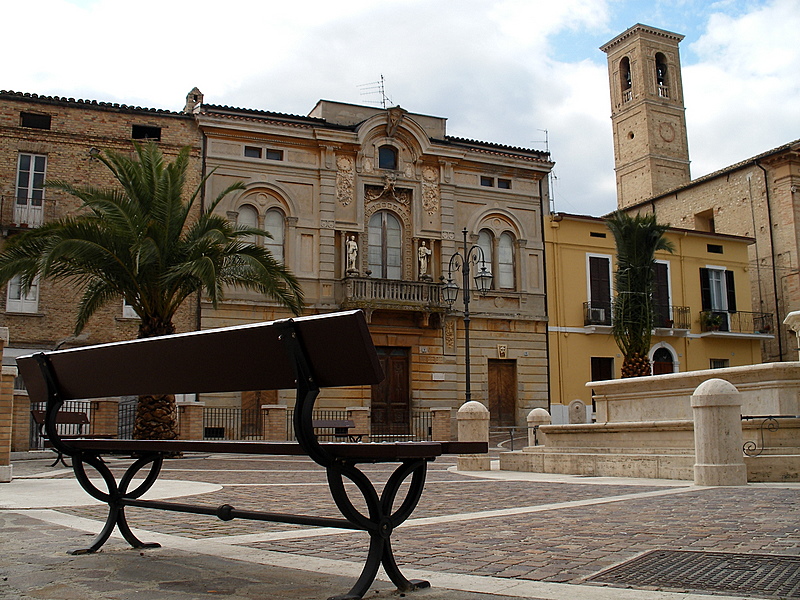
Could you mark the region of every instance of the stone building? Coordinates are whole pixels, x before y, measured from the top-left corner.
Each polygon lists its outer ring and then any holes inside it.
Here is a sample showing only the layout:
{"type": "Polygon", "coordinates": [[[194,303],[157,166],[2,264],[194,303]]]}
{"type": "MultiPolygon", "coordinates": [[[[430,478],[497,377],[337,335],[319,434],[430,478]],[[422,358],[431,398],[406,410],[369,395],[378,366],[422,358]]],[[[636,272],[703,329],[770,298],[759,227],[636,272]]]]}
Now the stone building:
{"type": "MultiPolygon", "coordinates": [[[[81,201],[61,191],[45,187],[45,180],[61,180],[78,185],[110,186],[114,181],[107,168],[93,157],[99,150],[131,151],[133,141],[157,140],[166,157],[171,158],[184,146],[192,147],[192,162],[187,189],[200,182],[200,138],[193,118],[185,113],[142,108],[108,103],[3,91],[0,95],[0,227],[4,240],[16,233],[68,215],[78,209],[81,201]]],[[[0,305],[0,327],[9,327],[10,340],[6,355],[14,358],[20,349],[47,348],[136,338],[138,319],[126,311],[121,297],[118,305],[106,307],[93,318],[78,340],[72,337],[80,291],[69,285],[42,281],[25,296],[20,293],[18,282],[12,281],[4,292],[4,300],[0,305]]],[[[180,331],[197,329],[197,307],[187,305],[175,323],[180,331]]]]}
{"type": "MultiPolygon", "coordinates": [[[[756,241],[749,247],[749,269],[753,311],[773,313],[779,323],[789,312],[800,309],[800,218],[797,191],[800,180],[800,140],[793,141],[692,181],[689,172],[689,158],[678,46],[683,36],[642,25],[635,25],[600,48],[607,53],[617,180],[618,207],[625,210],[655,212],[659,221],[681,228],[750,237],[756,241]]],[[[795,334],[784,327],[777,327],[772,337],[761,342],[763,361],[795,360],[795,334]]],[[[714,308],[726,312],[736,312],[721,297],[714,308]]]]}
{"type": "MultiPolygon", "coordinates": [[[[307,117],[206,104],[196,88],[190,95],[186,110],[194,115],[203,138],[208,198],[235,181],[243,181],[245,188],[217,208],[237,223],[261,226],[273,234],[268,247],[300,278],[307,299],[307,315],[357,307],[365,310],[388,379],[375,388],[339,390],[323,400],[325,407],[371,407],[373,432],[408,433],[411,411],[459,407],[465,396],[464,333],[460,298],[450,311],[440,296],[442,280],[462,281],[453,254],[463,250],[462,231],[466,228],[468,245],[481,247],[487,269],[493,275],[491,288],[484,297],[472,291],[470,339],[472,397],[487,404],[497,424],[521,424],[532,407],[547,406],[546,322],[542,220],[548,195],[547,175],[552,167],[548,153],[447,136],[445,118],[415,114],[398,107],[383,109],[321,100],[307,117]]],[[[202,303],[202,327],[216,327],[288,316],[279,306],[253,294],[232,289],[217,311],[202,303]]],[[[291,403],[290,393],[262,393],[242,398],[243,407],[291,403]]],[[[207,403],[236,404],[239,398],[220,397],[207,403]]]]}
{"type": "MultiPolygon", "coordinates": [[[[760,341],[770,338],[775,325],[772,314],[752,313],[748,273],[748,247],[754,239],[671,227],[664,236],[673,244],[674,252],[656,252],[654,308],[655,320],[649,355],[654,375],[749,365],[761,362],[760,341]],[[715,285],[738,307],[735,314],[703,310],[704,287],[710,292],[715,285]]],[[[553,423],[587,422],[594,395],[586,383],[620,378],[623,357],[612,335],[612,307],[616,266],[615,241],[603,218],[557,213],[551,215],[545,228],[546,256],[547,261],[551,408],[553,423]]]]}

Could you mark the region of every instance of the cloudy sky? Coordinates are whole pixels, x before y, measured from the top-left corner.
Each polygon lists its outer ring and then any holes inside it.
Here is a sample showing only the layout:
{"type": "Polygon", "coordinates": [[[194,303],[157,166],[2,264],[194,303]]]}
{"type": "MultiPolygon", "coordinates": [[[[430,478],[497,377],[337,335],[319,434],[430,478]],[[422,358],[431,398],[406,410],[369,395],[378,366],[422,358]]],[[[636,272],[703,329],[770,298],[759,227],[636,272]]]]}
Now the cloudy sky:
{"type": "Polygon", "coordinates": [[[616,207],[606,55],[597,48],[634,24],[641,23],[686,35],[680,46],[693,178],[800,138],[800,0],[390,0],[382,3],[369,0],[228,0],[224,2],[160,0],[37,0],[33,17],[32,3],[1,1],[0,21],[6,25],[0,40],[0,89],[181,110],[188,91],[197,85],[208,103],[306,115],[319,98],[370,105],[381,101],[374,84],[384,77],[386,97],[409,111],[447,117],[449,135],[544,150],[546,139],[555,162],[554,205],[560,211],[602,215],[616,207]]]}

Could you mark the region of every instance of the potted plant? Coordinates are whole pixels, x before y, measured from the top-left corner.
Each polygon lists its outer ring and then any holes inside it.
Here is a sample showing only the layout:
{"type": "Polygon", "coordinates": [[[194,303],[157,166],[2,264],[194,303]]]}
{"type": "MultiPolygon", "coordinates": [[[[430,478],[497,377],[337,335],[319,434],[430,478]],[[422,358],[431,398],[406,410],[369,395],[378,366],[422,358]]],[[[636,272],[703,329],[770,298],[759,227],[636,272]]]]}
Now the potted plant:
{"type": "Polygon", "coordinates": [[[718,331],[722,324],[723,319],[721,314],[710,311],[703,311],[700,316],[701,328],[704,331],[718,331]]]}

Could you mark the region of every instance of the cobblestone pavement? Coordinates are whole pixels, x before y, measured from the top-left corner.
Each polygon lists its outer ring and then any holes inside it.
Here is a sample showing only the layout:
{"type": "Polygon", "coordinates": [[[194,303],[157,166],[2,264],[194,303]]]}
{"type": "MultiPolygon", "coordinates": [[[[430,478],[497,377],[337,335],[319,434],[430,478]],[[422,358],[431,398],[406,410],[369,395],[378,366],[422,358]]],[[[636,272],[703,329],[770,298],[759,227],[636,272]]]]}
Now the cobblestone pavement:
{"type": "MultiPolygon", "coordinates": [[[[398,563],[408,576],[430,578],[435,588],[415,593],[415,597],[459,600],[502,597],[592,599],[694,597],[705,590],[689,589],[678,595],[651,589],[637,591],[588,585],[586,578],[652,550],[686,550],[800,556],[800,484],[754,484],[738,488],[698,488],[687,482],[649,481],[551,476],[502,472],[464,474],[455,471],[452,457],[432,463],[423,499],[411,519],[393,534],[393,545],[398,563]]],[[[318,598],[350,587],[365,555],[365,533],[236,520],[224,524],[211,517],[128,508],[130,526],[144,533],[139,537],[161,541],[163,549],[133,551],[121,540],[112,539],[99,555],[67,556],[63,551],[89,544],[105,519],[105,505],[87,503],[54,509],[0,509],[0,550],[5,598],[129,598],[189,599],[222,595],[228,598],[318,598]]],[[[161,478],[165,480],[217,483],[221,489],[183,498],[185,502],[339,517],[330,498],[323,471],[308,460],[227,456],[196,456],[166,461],[161,478]]],[[[73,480],[71,470],[50,466],[47,458],[14,461],[15,482],[73,480]]],[[[376,481],[389,474],[388,468],[379,465],[364,467],[376,481]]],[[[377,582],[375,598],[393,595],[391,584],[377,582]]],[[[109,461],[121,467],[126,461],[109,461]]]]}

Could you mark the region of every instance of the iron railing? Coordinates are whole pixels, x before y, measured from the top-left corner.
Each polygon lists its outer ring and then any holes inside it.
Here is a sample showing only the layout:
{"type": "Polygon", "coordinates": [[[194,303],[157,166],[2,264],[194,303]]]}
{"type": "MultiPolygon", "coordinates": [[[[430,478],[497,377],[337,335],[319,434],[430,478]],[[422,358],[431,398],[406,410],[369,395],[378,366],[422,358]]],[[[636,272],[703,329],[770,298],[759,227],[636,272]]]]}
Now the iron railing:
{"type": "Polygon", "coordinates": [[[584,318],[584,326],[597,325],[611,326],[612,322],[612,302],[583,302],[584,318]]]}
{"type": "Polygon", "coordinates": [[[735,333],[770,333],[773,328],[773,313],[738,311],[734,312],[720,311],[701,311],[700,316],[701,330],[705,332],[717,331],[735,333]]]}
{"type": "Polygon", "coordinates": [[[691,312],[690,307],[655,304],[654,311],[653,326],[656,328],[681,329],[689,330],[691,327],[691,312]]]}
{"type": "MultiPolygon", "coordinates": [[[[80,412],[85,413],[91,421],[91,401],[65,401],[61,408],[61,412],[80,412]]],[[[40,433],[39,428],[31,417],[30,421],[29,438],[29,446],[31,450],[39,450],[44,449],[44,439],[40,433]]],[[[57,429],[59,434],[65,436],[75,436],[89,433],[88,428],[83,430],[84,425],[76,424],[58,424],[57,429]]],[[[46,402],[33,402],[30,404],[31,410],[40,410],[45,411],[47,406],[46,402]]]]}
{"type": "Polygon", "coordinates": [[[49,222],[58,218],[56,203],[51,198],[39,199],[18,198],[12,195],[2,195],[0,199],[0,227],[6,230],[11,229],[25,229],[39,227],[45,222],[49,222]]]}

